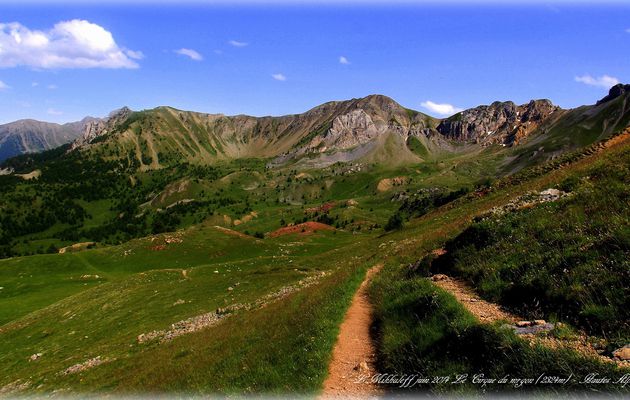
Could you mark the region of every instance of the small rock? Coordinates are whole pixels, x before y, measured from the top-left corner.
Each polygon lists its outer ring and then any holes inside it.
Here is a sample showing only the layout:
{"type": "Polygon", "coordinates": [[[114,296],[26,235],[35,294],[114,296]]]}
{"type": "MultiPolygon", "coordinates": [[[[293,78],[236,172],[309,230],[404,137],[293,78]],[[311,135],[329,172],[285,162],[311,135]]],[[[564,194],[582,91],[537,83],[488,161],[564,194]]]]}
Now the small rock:
{"type": "Polygon", "coordinates": [[[528,327],[533,325],[534,324],[530,321],[519,321],[514,324],[518,327],[528,327]]]}
{"type": "Polygon", "coordinates": [[[234,288],[230,286],[230,288],[229,286],[227,290],[229,291],[233,291],[234,289],[234,288]]]}
{"type": "Polygon", "coordinates": [[[447,275],[441,274],[436,274],[432,276],[432,280],[435,281],[440,281],[447,280],[449,279],[447,275]]]}
{"type": "Polygon", "coordinates": [[[42,355],[42,353],[38,353],[34,354],[29,357],[29,361],[35,361],[41,357],[42,355]]]}
{"type": "Polygon", "coordinates": [[[537,319],[539,320],[534,320],[534,325],[545,325],[546,323],[546,321],[541,319],[537,319]]]}
{"type": "Polygon", "coordinates": [[[361,372],[366,372],[370,370],[366,361],[362,361],[354,367],[354,370],[361,372]]]}
{"type": "Polygon", "coordinates": [[[628,361],[630,360],[630,344],[616,350],[613,352],[613,356],[619,360],[628,361]]]}

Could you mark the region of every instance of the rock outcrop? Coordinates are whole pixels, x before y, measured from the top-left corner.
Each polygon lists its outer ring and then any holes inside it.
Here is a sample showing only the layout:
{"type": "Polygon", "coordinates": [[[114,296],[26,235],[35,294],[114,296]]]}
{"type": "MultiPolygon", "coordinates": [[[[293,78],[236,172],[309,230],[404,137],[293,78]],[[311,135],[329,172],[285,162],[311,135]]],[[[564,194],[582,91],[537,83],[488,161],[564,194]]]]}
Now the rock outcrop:
{"type": "Polygon", "coordinates": [[[106,118],[100,119],[95,119],[86,124],[84,128],[81,136],[72,143],[70,150],[71,151],[75,149],[89,144],[97,138],[108,134],[115,130],[121,124],[125,122],[132,112],[127,106],[113,112],[106,118]]]}
{"type": "Polygon", "coordinates": [[[306,147],[307,152],[310,151],[324,152],[332,148],[339,150],[344,149],[348,149],[358,145],[366,143],[374,139],[383,131],[383,127],[377,128],[371,117],[362,109],[355,109],[346,114],[338,116],[333,120],[331,128],[322,136],[320,135],[314,137],[306,147]]]}
{"type": "Polygon", "coordinates": [[[548,100],[533,100],[526,104],[518,106],[512,102],[495,102],[488,106],[481,106],[463,111],[441,122],[436,130],[449,139],[464,142],[472,142],[483,145],[495,144],[510,145],[516,145],[525,138],[548,119],[559,107],[555,106],[548,100]]]}

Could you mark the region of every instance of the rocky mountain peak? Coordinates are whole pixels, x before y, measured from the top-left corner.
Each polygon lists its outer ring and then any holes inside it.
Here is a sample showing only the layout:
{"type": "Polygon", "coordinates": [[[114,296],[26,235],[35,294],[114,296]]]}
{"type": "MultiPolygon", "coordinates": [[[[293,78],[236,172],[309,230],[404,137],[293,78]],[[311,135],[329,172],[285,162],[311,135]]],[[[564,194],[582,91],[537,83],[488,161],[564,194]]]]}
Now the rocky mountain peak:
{"type": "Polygon", "coordinates": [[[614,86],[609,90],[609,94],[597,102],[596,105],[599,105],[613,100],[627,93],[630,93],[630,84],[621,84],[621,83],[614,86]]]}

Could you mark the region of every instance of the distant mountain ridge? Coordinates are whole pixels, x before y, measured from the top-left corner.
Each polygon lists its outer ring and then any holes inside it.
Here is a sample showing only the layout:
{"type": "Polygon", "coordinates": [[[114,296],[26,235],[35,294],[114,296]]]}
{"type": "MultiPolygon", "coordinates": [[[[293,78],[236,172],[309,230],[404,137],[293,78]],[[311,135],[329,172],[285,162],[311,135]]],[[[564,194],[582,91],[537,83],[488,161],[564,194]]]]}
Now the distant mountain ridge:
{"type": "Polygon", "coordinates": [[[38,151],[71,142],[71,151],[94,151],[107,158],[125,159],[141,170],[152,170],[184,162],[195,164],[208,164],[239,158],[266,158],[272,167],[296,163],[303,167],[321,168],[339,162],[364,162],[391,165],[412,164],[443,154],[477,151],[486,147],[512,148],[517,156],[509,155],[525,163],[530,159],[550,158],[561,152],[589,143],[628,125],[630,121],[630,85],[619,84],[610,89],[610,93],[594,105],[565,110],[542,98],[519,106],[510,101],[493,103],[465,110],[445,119],[438,119],[402,106],[387,96],[373,95],[362,98],[324,103],[303,113],[276,117],[229,116],[178,110],[169,106],[135,112],[126,107],[115,111],[105,118],[87,118],[79,122],[62,125],[42,123],[37,121],[22,121],[0,126],[0,150],[4,146],[4,158],[20,153],[38,151]]]}
{"type": "Polygon", "coordinates": [[[80,121],[63,124],[50,123],[29,119],[20,120],[6,124],[0,125],[0,163],[8,158],[27,153],[34,153],[55,148],[73,141],[82,135],[86,125],[98,119],[87,117],[80,121]]]}
{"type": "Polygon", "coordinates": [[[81,151],[95,150],[110,157],[132,159],[140,170],[150,170],[185,162],[193,164],[209,164],[237,158],[267,158],[271,167],[293,164],[303,167],[321,168],[339,162],[363,162],[390,165],[413,164],[443,154],[477,151],[489,147],[514,149],[510,159],[516,158],[523,165],[534,159],[551,158],[560,153],[591,142],[625,126],[630,122],[630,92],[625,85],[617,85],[610,90],[610,94],[594,105],[565,110],[544,99],[518,105],[511,102],[498,102],[466,110],[444,119],[438,119],[402,106],[387,96],[373,95],[357,99],[327,102],[303,113],[276,117],[230,116],[183,111],[169,107],[133,112],[125,108],[103,121],[91,124],[89,132],[73,143],[72,148],[81,151]]]}

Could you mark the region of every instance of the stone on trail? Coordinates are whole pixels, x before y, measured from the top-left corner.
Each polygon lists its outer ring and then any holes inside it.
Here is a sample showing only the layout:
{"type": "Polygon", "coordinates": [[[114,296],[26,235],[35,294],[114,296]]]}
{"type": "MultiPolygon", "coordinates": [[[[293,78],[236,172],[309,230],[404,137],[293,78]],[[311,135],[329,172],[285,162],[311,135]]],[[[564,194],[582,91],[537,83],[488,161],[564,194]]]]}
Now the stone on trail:
{"type": "Polygon", "coordinates": [[[434,274],[431,279],[434,281],[440,281],[447,280],[449,279],[447,275],[441,274],[434,274]]]}
{"type": "Polygon", "coordinates": [[[623,347],[618,349],[613,352],[613,357],[623,361],[630,361],[630,344],[628,344],[623,347]]]}

